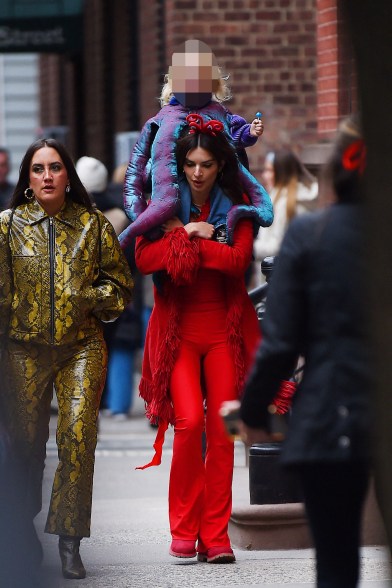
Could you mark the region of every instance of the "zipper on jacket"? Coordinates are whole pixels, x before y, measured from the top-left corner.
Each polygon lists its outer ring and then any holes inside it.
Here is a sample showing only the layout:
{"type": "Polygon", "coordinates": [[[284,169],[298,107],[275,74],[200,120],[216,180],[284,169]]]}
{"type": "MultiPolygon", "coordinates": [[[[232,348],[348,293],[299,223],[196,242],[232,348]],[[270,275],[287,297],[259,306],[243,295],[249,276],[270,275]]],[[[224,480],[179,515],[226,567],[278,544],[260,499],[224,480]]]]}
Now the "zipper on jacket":
{"type": "Polygon", "coordinates": [[[55,228],[52,216],[49,219],[49,249],[50,271],[50,332],[51,344],[54,345],[55,333],[55,267],[55,228]]]}

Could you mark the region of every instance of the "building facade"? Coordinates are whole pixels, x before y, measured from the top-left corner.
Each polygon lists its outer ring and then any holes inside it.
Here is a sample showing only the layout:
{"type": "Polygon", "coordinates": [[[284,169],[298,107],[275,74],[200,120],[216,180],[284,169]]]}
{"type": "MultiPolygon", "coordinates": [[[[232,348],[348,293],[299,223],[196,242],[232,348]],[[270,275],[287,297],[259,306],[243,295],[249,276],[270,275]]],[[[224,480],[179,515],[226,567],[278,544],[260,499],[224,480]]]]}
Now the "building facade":
{"type": "Polygon", "coordinates": [[[259,177],[266,152],[282,145],[289,145],[314,164],[323,157],[323,145],[328,144],[336,129],[338,121],[355,107],[353,70],[342,29],[337,0],[150,0],[146,2],[139,0],[85,0],[80,2],[81,35],[79,45],[52,53],[48,51],[40,54],[40,126],[48,133],[65,140],[76,159],[85,154],[99,158],[112,170],[126,152],[143,123],[159,109],[158,98],[173,52],[179,44],[190,38],[200,39],[211,47],[223,71],[228,75],[233,98],[226,106],[251,122],[257,110],[263,113],[265,124],[264,137],[248,151],[251,169],[259,177]]]}
{"type": "Polygon", "coordinates": [[[0,146],[5,146],[10,150],[11,168],[9,180],[15,182],[18,176],[19,164],[26,150],[26,146],[32,142],[37,134],[40,122],[39,115],[38,58],[37,54],[25,53],[21,54],[0,54],[0,146]]]}
{"type": "Polygon", "coordinates": [[[44,127],[68,123],[70,147],[78,156],[85,153],[103,160],[111,169],[115,165],[115,134],[139,130],[145,121],[159,110],[158,98],[174,49],[186,39],[195,38],[205,41],[213,50],[222,69],[228,76],[233,97],[227,107],[251,121],[257,111],[263,112],[266,130],[263,140],[248,151],[252,171],[260,173],[265,152],[281,144],[289,144],[300,151],[304,145],[318,141],[317,117],[317,0],[209,0],[152,0],[148,2],[120,0],[108,3],[103,0],[86,0],[84,11],[84,46],[82,55],[70,59],[66,56],[41,56],[42,88],[47,88],[41,96],[41,115],[44,127]],[[62,86],[52,69],[54,60],[63,80],[62,86]]]}

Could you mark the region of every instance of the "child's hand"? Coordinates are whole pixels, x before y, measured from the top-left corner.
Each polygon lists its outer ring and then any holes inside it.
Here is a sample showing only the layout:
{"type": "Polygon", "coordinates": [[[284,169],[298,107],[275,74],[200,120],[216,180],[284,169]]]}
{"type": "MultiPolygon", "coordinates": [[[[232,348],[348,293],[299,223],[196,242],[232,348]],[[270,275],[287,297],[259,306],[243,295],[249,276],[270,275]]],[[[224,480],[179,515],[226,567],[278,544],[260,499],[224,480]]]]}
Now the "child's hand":
{"type": "Polygon", "coordinates": [[[262,135],[264,130],[264,123],[262,119],[257,118],[252,121],[250,128],[250,135],[258,137],[262,135]]]}

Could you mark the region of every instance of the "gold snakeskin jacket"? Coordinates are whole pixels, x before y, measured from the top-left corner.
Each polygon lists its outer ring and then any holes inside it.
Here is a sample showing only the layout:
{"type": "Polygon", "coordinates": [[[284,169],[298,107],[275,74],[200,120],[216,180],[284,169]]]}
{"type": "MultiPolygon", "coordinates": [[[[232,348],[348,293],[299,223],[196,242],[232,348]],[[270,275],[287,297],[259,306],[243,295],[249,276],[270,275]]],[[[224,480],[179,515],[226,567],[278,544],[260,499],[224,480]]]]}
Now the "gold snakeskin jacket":
{"type": "Polygon", "coordinates": [[[102,332],[102,323],[116,319],[125,308],[131,299],[133,284],[131,273],[112,227],[100,211],[91,211],[69,199],[57,215],[50,218],[36,200],[16,207],[10,224],[11,210],[3,211],[0,215],[0,335],[8,334],[11,339],[32,343],[55,345],[70,344],[102,332]]]}

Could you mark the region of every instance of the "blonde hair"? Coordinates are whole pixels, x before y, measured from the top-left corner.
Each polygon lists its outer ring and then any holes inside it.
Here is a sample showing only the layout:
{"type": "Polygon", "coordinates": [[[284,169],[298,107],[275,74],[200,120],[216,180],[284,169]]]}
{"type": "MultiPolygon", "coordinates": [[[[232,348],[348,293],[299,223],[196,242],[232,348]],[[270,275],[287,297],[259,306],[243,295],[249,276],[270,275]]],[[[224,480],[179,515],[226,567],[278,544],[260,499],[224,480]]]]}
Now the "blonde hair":
{"type": "MultiPolygon", "coordinates": [[[[215,87],[212,96],[212,100],[219,102],[223,102],[228,100],[232,97],[230,89],[227,83],[228,76],[224,76],[220,67],[216,66],[213,66],[213,80],[215,83],[215,87]]],[[[169,73],[165,74],[164,83],[159,100],[161,107],[168,105],[173,94],[172,89],[172,82],[169,73]]]]}
{"type": "MultiPolygon", "coordinates": [[[[292,178],[286,186],[287,194],[286,209],[286,213],[288,221],[291,221],[296,214],[297,202],[298,178],[292,178]]],[[[280,186],[274,198],[273,203],[275,205],[281,196],[283,191],[283,186],[280,186]]]]}

